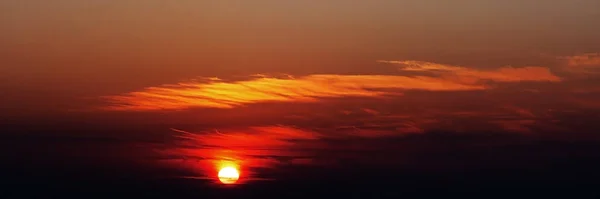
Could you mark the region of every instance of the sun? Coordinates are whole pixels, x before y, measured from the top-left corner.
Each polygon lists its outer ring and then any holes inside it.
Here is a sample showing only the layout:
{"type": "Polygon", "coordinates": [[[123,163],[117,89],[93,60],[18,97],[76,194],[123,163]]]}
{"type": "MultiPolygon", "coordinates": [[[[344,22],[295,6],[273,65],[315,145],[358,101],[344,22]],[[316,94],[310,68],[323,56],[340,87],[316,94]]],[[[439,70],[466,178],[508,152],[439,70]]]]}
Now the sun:
{"type": "Polygon", "coordinates": [[[237,169],[233,167],[223,167],[218,173],[218,177],[220,181],[224,184],[234,184],[239,178],[239,173],[237,169]]]}

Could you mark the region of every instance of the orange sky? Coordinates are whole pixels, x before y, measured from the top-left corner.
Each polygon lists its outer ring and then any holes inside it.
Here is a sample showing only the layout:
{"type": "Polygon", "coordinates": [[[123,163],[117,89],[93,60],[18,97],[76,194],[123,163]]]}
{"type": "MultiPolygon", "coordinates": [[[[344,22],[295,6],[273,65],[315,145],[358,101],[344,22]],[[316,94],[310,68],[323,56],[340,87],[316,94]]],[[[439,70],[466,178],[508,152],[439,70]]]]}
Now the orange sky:
{"type": "MultiPolygon", "coordinates": [[[[462,0],[458,3],[443,0],[397,1],[376,0],[368,1],[329,0],[323,1],[280,1],[274,0],[238,1],[211,1],[55,0],[0,0],[0,88],[3,93],[0,99],[1,123],[22,122],[52,122],[137,125],[160,124],[164,129],[179,128],[173,135],[183,132],[199,134],[188,138],[203,143],[212,140],[222,147],[238,144],[236,140],[218,141],[224,137],[205,129],[221,129],[225,135],[236,137],[255,132],[244,138],[281,149],[319,145],[323,139],[385,138],[439,131],[464,132],[500,132],[527,135],[548,133],[589,131],[600,127],[595,121],[600,119],[600,29],[600,23],[600,0],[547,1],[527,0],[462,0]],[[298,146],[288,140],[304,140],[298,146]]],[[[166,152],[196,153],[176,148],[166,152]]],[[[311,161],[293,155],[300,162],[311,161]]]]}

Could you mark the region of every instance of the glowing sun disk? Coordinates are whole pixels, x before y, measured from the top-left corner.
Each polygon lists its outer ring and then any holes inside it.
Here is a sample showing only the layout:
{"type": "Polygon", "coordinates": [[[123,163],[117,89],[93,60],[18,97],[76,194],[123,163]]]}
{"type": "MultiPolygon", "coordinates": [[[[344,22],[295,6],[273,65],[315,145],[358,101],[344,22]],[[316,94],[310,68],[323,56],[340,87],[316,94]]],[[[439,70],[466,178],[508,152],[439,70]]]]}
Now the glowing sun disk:
{"type": "Polygon", "coordinates": [[[223,167],[218,173],[218,177],[220,181],[224,184],[232,184],[236,182],[239,178],[239,173],[237,169],[233,167],[223,167]]]}

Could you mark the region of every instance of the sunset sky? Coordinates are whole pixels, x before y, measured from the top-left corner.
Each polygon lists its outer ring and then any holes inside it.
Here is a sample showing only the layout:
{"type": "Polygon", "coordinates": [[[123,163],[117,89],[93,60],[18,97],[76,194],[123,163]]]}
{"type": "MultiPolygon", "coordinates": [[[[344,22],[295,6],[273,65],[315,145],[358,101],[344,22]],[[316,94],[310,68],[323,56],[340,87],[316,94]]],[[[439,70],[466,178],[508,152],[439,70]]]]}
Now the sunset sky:
{"type": "MultiPolygon", "coordinates": [[[[600,55],[600,19],[600,0],[418,0],[316,0],[294,1],[270,0],[173,1],[151,0],[5,0],[0,2],[0,125],[37,128],[34,135],[75,137],[84,136],[131,139],[132,143],[144,142],[145,152],[160,156],[161,162],[181,161],[181,157],[194,157],[210,162],[218,158],[214,150],[233,149],[239,151],[226,156],[245,161],[242,166],[258,168],[281,164],[328,164],[332,161],[342,162],[353,157],[345,157],[335,149],[366,151],[387,147],[386,152],[393,155],[400,145],[372,144],[372,140],[393,139],[417,135],[427,136],[441,132],[461,134],[495,133],[523,136],[551,136],[566,139],[582,133],[600,131],[600,55]],[[353,145],[335,144],[338,140],[352,140],[353,145]],[[63,131],[44,128],[72,129],[63,131]],[[126,131],[122,129],[152,129],[126,131]]],[[[375,165],[380,160],[368,160],[375,165]]]]}

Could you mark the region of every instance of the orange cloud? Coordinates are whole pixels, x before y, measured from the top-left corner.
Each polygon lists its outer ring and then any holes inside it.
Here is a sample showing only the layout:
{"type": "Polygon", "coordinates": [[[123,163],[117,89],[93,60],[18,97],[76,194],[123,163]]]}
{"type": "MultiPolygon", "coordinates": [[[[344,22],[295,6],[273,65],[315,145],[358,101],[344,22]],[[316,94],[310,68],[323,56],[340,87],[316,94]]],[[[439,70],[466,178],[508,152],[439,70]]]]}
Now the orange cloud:
{"type": "Polygon", "coordinates": [[[113,104],[108,107],[109,110],[150,110],[173,109],[184,109],[197,107],[230,108],[247,104],[272,101],[281,102],[309,102],[328,97],[344,97],[348,96],[365,97],[376,97],[388,94],[400,94],[392,91],[382,91],[382,89],[410,89],[440,91],[481,90],[487,86],[461,83],[433,77],[418,76],[414,77],[383,75],[310,75],[297,78],[282,78],[262,77],[245,81],[227,82],[219,81],[203,82],[188,82],[147,88],[141,91],[133,92],[122,95],[106,97],[113,104]]]}
{"type": "Polygon", "coordinates": [[[379,97],[387,95],[399,95],[401,90],[452,91],[481,90],[491,88],[486,84],[490,81],[499,82],[541,81],[550,82],[557,82],[562,80],[550,72],[547,68],[539,67],[525,67],[521,68],[505,67],[493,70],[479,70],[455,66],[418,61],[378,61],[380,62],[403,65],[402,71],[408,71],[429,72],[428,76],[409,76],[400,74],[394,75],[347,75],[321,74],[309,75],[296,78],[291,76],[273,77],[262,75],[255,75],[253,79],[241,81],[226,82],[218,78],[211,78],[206,81],[191,81],[146,88],[140,91],[132,92],[120,95],[106,97],[111,104],[106,109],[111,110],[177,110],[193,108],[232,108],[249,104],[265,102],[313,102],[323,98],[342,97],[379,97]]]}
{"type": "Polygon", "coordinates": [[[548,68],[542,67],[531,66],[519,68],[516,68],[508,66],[492,70],[480,70],[463,67],[428,62],[408,60],[410,61],[378,61],[382,63],[397,64],[404,66],[399,70],[404,71],[433,72],[437,73],[450,80],[453,80],[464,83],[476,83],[482,81],[507,82],[536,81],[559,82],[561,78],[553,74],[548,68]]]}
{"type": "Polygon", "coordinates": [[[568,65],[574,67],[588,66],[592,66],[596,67],[600,66],[600,53],[587,53],[581,55],[569,56],[563,57],[567,62],[568,65]]]}
{"type": "Polygon", "coordinates": [[[571,56],[558,57],[565,61],[566,65],[565,70],[572,73],[583,74],[600,74],[600,53],[588,53],[584,54],[571,56]]]}
{"type": "Polygon", "coordinates": [[[241,130],[227,130],[222,132],[215,130],[215,132],[193,133],[176,129],[171,129],[182,134],[182,135],[175,136],[192,142],[191,146],[213,146],[221,148],[226,147],[224,148],[236,147],[234,148],[273,147],[287,146],[295,144],[289,140],[315,140],[320,138],[322,136],[315,132],[284,126],[266,126],[262,127],[252,127],[241,130]]]}
{"type": "Polygon", "coordinates": [[[173,166],[179,168],[183,167],[192,172],[191,177],[205,179],[213,179],[219,170],[224,164],[234,166],[241,170],[244,175],[244,180],[261,180],[255,171],[256,168],[270,168],[280,166],[286,164],[312,164],[310,152],[302,150],[314,145],[307,144],[318,142],[323,135],[313,131],[287,126],[260,126],[258,127],[248,127],[237,129],[228,129],[200,132],[191,132],[175,129],[171,129],[179,134],[175,136],[180,139],[175,140],[174,145],[161,150],[157,150],[158,153],[166,157],[175,158],[179,160],[169,160],[160,162],[166,166],[173,166]]]}

